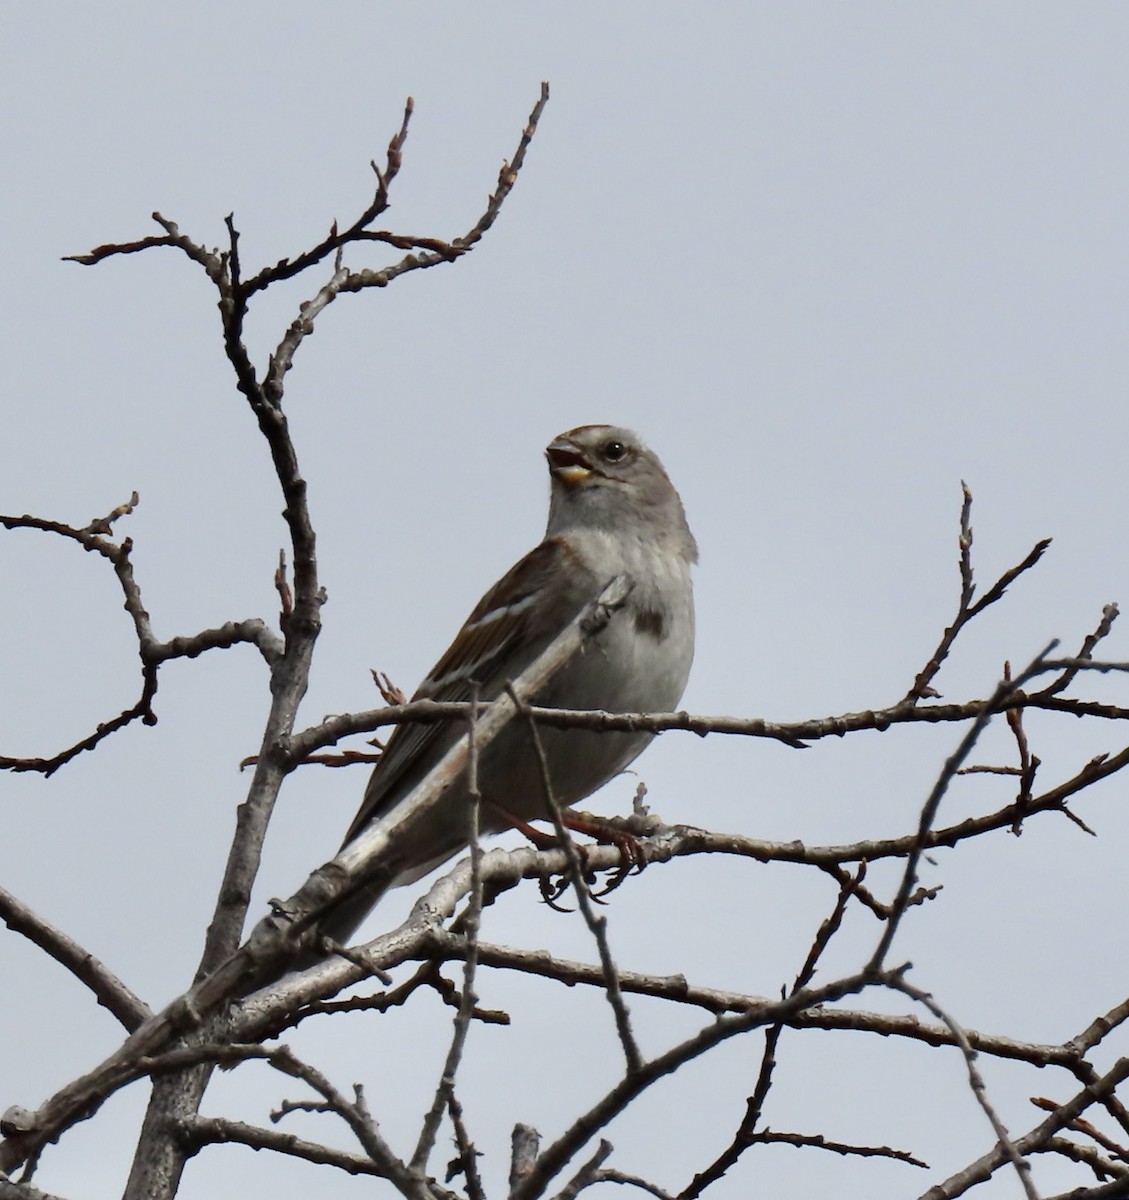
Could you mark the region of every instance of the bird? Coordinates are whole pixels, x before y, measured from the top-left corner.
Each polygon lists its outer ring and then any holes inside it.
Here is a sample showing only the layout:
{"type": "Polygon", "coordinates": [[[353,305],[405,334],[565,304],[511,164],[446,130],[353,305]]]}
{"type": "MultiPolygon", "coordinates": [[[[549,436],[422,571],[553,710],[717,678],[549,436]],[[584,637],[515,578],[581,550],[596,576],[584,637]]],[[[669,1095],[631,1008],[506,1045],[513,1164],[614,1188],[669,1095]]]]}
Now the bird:
{"type": "MultiPolygon", "coordinates": [[[[560,708],[632,712],[674,710],[682,697],[693,661],[695,624],[691,572],[699,553],[680,498],[658,458],[633,431],[613,424],[582,425],[556,436],[545,451],[550,479],[550,502],[545,538],[486,592],[412,698],[444,701],[495,700],[612,579],[624,574],[632,586],[622,610],[530,700],[534,704],[560,708]]],[[[469,799],[465,771],[442,797],[398,834],[389,849],[395,856],[324,912],[317,921],[318,936],[345,946],[388,888],[411,884],[469,845],[469,799]]],[[[478,765],[481,833],[495,833],[525,822],[549,817],[540,767],[527,730],[513,721],[482,751],[478,765]]],[[[343,849],[374,821],[395,818],[397,809],[466,729],[464,722],[399,724],[390,736],[368,782],[362,804],[342,843],[343,849]]],[[[577,804],[631,764],[654,736],[646,731],[598,732],[542,726],[539,731],[555,799],[562,807],[577,804]]]]}

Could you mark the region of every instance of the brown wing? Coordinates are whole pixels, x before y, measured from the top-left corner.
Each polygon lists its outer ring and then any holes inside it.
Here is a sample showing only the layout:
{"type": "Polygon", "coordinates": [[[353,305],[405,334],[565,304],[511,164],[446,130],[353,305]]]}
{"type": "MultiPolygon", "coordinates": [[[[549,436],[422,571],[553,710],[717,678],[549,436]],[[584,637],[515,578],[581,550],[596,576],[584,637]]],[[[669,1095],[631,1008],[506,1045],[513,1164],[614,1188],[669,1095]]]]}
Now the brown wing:
{"type": "MultiPolygon", "coordinates": [[[[547,582],[561,570],[562,561],[573,556],[566,543],[550,538],[531,551],[490,589],[475,608],[454,641],[412,698],[442,701],[471,700],[472,684],[478,683],[480,699],[492,700],[547,644],[573,614],[543,603],[547,582]]],[[[360,809],[343,842],[348,844],[370,820],[383,815],[414,788],[448,748],[457,732],[449,722],[403,724],[395,728],[369,781],[360,809]]],[[[567,593],[571,589],[557,588],[555,594],[567,593]]]]}

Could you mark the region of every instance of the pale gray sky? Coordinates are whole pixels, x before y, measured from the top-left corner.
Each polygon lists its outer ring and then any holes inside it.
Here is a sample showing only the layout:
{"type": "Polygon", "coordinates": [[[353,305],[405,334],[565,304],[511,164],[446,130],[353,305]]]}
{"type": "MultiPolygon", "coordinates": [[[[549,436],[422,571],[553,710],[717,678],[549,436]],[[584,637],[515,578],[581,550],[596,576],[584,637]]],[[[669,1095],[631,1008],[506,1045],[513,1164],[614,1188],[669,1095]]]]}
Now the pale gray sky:
{"type": "MultiPolygon", "coordinates": [[[[472,225],[546,78],[554,92],[519,184],[486,242],[467,259],[334,304],[288,377],[287,407],[307,480],[329,600],[306,717],[371,706],[370,665],[412,690],[487,584],[541,536],[546,490],[541,449],[558,430],[601,419],[637,427],[667,463],[700,541],[698,657],[687,707],[783,719],[883,706],[903,694],[955,609],[959,480],[974,489],[977,577],[985,584],[1044,535],[1056,538],[1044,564],[968,636],[939,682],[952,700],[990,691],[1007,657],[1022,665],[1055,636],[1074,649],[1110,599],[1129,600],[1129,567],[1120,545],[1127,481],[1129,9],[1119,3],[453,4],[203,2],[171,8],[125,1],[110,6],[5,4],[0,11],[4,427],[0,450],[0,509],[83,523],[140,491],[142,505],[128,523],[140,585],[162,637],[276,610],[271,578],[283,530],[264,446],[222,360],[213,296],[201,271],[170,250],[81,269],[59,257],[150,233],[153,208],[212,245],[233,210],[251,267],[294,253],[361,208],[407,94],[418,104],[388,225],[447,238],[472,225]]],[[[132,728],[52,778],[4,777],[0,881],[73,934],[155,1004],[183,989],[196,960],[244,782],[235,765],[255,749],[267,699],[262,664],[245,649],[164,670],[155,729],[132,728]]],[[[1045,820],[929,867],[946,890],[902,932],[918,980],[969,1025],[1035,1040],[1061,1041],[1124,995],[1124,783],[1113,782],[1080,806],[1100,838],[1045,820]]],[[[857,1038],[784,1038],[770,1125],[914,1150],[933,1172],[782,1149],[751,1159],[712,1195],[803,1194],[914,1195],[991,1144],[956,1057],[857,1038]]],[[[906,832],[957,734],[930,729],[823,744],[801,755],[771,744],[665,736],[638,765],[665,818],[769,837],[825,842],[906,832]]],[[[23,533],[0,537],[0,754],[47,754],[134,701],[134,647],[111,573],[68,545],[23,533]]],[[[790,979],[833,895],[828,885],[785,867],[682,863],[630,881],[611,906],[613,944],[624,964],[771,995],[790,979]]],[[[466,1095],[489,1180],[502,1178],[515,1119],[552,1133],[606,1081],[610,1021],[601,998],[484,980],[483,1000],[512,1011],[514,1028],[474,1030],[466,1095]]],[[[119,1030],[63,972],[9,933],[1,937],[0,1105],[33,1105],[115,1046],[119,1030]]],[[[733,1043],[612,1129],[619,1164],[676,1189],[724,1143],[750,1090],[759,1043],[733,1043]]],[[[412,1135],[447,1045],[447,1014],[426,1003],[340,1037],[311,1025],[296,1042],[344,1086],[363,1077],[387,1135],[400,1146],[412,1135]]],[[[288,894],[335,845],[363,789],[363,772],[309,772],[286,791],[269,847],[260,895],[288,894]]],[[[136,1086],[45,1156],[39,1186],[94,1200],[119,1194],[145,1092],[136,1086]]],[[[281,1200],[322,1187],[323,1173],[231,1148],[190,1164],[185,1198],[244,1195],[243,1171],[281,1200]]],[[[586,936],[526,893],[492,913],[489,934],[590,958],[586,936]]],[[[1125,736],[1044,719],[1029,726],[1048,783],[1125,736]]],[[[243,1084],[245,1071],[221,1081],[208,1108],[259,1122],[287,1088],[243,1084]]],[[[1033,1126],[1032,1081],[987,1064],[989,1082],[1013,1130],[1033,1126]]],[[[248,327],[260,363],[310,283],[272,294],[248,327]]],[[[633,1006],[652,1052],[692,1025],[642,1001],[633,1006]]],[[[947,817],[1007,793],[1008,782],[975,780],[953,793],[947,817]]],[[[333,1196],[371,1195],[371,1183],[339,1179],[333,1196]]],[[[617,781],[605,807],[624,807],[632,783],[617,781]]],[[[1124,701],[1124,684],[1087,685],[1124,701]]],[[[1045,1163],[1047,1191],[1068,1179],[1045,1163]]],[[[854,953],[877,935],[859,923],[854,953]]],[[[1129,657],[1119,629],[1107,654],[1129,657]]]]}

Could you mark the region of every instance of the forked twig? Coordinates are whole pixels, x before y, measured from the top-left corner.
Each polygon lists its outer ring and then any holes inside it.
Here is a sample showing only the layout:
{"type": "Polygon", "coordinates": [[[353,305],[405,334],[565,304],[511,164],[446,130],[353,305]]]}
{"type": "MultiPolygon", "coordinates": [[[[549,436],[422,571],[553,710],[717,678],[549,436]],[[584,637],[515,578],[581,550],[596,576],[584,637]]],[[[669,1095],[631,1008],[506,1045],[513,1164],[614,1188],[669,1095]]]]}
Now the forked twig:
{"type": "Polygon", "coordinates": [[[915,706],[920,700],[938,696],[932,683],[949,653],[955,640],[965,625],[982,611],[1002,598],[1008,586],[1037,563],[1051,543],[1051,538],[1041,539],[1020,563],[1004,572],[978,601],[973,602],[975,591],[971,558],[973,535],[971,520],[972,494],[967,484],[962,481],[962,507],[960,516],[959,549],[959,570],[961,586],[957,615],[945,631],[930,659],[918,674],[909,690],[899,703],[904,706],[915,706]]]}

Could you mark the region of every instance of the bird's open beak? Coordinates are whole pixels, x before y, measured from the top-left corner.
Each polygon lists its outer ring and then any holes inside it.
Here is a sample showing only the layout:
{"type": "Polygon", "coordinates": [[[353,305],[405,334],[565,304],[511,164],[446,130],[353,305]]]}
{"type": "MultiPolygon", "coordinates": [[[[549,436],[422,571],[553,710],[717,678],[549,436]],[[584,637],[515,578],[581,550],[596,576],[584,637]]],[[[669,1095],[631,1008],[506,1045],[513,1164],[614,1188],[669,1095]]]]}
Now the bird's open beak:
{"type": "Polygon", "coordinates": [[[565,441],[553,441],[545,451],[551,474],[568,486],[576,486],[589,477],[592,472],[588,461],[582,452],[572,443],[565,441]]]}

